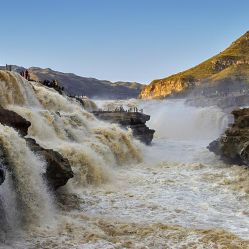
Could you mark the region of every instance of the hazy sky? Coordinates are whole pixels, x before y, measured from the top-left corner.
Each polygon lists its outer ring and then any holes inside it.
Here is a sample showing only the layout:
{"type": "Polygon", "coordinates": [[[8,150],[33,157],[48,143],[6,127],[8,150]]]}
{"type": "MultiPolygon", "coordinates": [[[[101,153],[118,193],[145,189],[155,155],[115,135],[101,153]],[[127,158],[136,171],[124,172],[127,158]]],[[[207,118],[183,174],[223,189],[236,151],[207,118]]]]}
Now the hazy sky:
{"type": "Polygon", "coordinates": [[[13,64],[22,65],[27,67],[32,66],[46,67],[65,72],[72,72],[84,76],[110,80],[123,80],[147,83],[153,79],[160,78],[186,69],[197,64],[222,50],[249,29],[249,0],[243,0],[21,0],[0,0],[0,7],[1,11],[0,18],[1,26],[0,49],[0,64],[13,64]]]}

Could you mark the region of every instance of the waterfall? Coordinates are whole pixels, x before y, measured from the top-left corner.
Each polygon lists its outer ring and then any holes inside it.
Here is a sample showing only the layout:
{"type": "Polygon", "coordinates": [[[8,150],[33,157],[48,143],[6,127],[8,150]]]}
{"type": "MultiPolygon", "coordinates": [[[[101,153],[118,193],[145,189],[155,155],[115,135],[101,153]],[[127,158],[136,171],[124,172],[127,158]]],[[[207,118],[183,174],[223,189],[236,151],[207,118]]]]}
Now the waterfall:
{"type": "Polygon", "coordinates": [[[216,107],[210,107],[200,108],[188,106],[184,104],[184,101],[175,100],[165,100],[161,101],[154,101],[144,102],[140,105],[145,109],[146,113],[151,114],[153,118],[148,122],[150,127],[156,130],[156,137],[161,138],[178,139],[189,140],[202,140],[200,139],[212,140],[216,139],[224,130],[228,125],[229,119],[228,115],[222,112],[223,111],[216,107]]]}
{"type": "Polygon", "coordinates": [[[33,93],[32,86],[23,78],[19,75],[19,74],[6,71],[1,71],[0,74],[0,102],[1,106],[5,107],[8,105],[23,105],[34,106],[38,106],[40,105],[33,93]]]}
{"type": "Polygon", "coordinates": [[[75,178],[71,180],[78,185],[80,184],[85,185],[90,183],[97,184],[107,181],[111,172],[111,168],[120,165],[133,162],[140,162],[141,158],[140,151],[137,145],[138,142],[133,140],[131,132],[123,130],[116,125],[112,125],[96,119],[93,115],[82,108],[81,104],[75,100],[59,94],[54,90],[44,87],[37,83],[33,83],[33,88],[34,94],[42,107],[35,106],[35,107],[16,105],[9,105],[8,108],[16,112],[32,123],[28,135],[33,138],[41,145],[46,148],[53,149],[61,153],[64,157],[68,159],[75,173],[75,178]]]}
{"type": "MultiPolygon", "coordinates": [[[[99,184],[110,180],[112,176],[112,168],[120,165],[141,162],[141,155],[138,141],[133,140],[131,132],[122,129],[116,125],[112,125],[96,119],[93,115],[83,108],[81,104],[74,99],[61,95],[53,89],[44,86],[36,82],[28,82],[19,75],[11,72],[0,71],[0,104],[5,108],[16,112],[27,120],[32,123],[28,131],[28,137],[34,138],[39,145],[47,149],[52,149],[59,152],[63,157],[68,159],[74,172],[75,176],[70,182],[74,187],[86,186],[89,184],[99,184]]],[[[4,165],[7,169],[7,176],[5,181],[0,187],[1,204],[0,208],[5,212],[3,219],[12,227],[34,225],[39,225],[52,217],[54,208],[53,200],[43,179],[42,176],[46,169],[46,164],[43,158],[37,156],[31,151],[26,142],[14,129],[0,125],[0,146],[2,149],[2,158],[4,158],[4,165]]]]}
{"type": "Polygon", "coordinates": [[[53,217],[53,206],[51,200],[52,199],[49,193],[45,183],[43,180],[42,175],[45,171],[46,166],[42,159],[35,156],[33,152],[28,147],[25,140],[19,136],[19,135],[14,129],[0,125],[0,146],[2,149],[1,157],[4,158],[4,163],[7,170],[7,179],[1,187],[0,195],[3,209],[6,211],[4,215],[6,224],[13,228],[17,227],[20,225],[28,226],[37,225],[48,222],[53,217]]]}

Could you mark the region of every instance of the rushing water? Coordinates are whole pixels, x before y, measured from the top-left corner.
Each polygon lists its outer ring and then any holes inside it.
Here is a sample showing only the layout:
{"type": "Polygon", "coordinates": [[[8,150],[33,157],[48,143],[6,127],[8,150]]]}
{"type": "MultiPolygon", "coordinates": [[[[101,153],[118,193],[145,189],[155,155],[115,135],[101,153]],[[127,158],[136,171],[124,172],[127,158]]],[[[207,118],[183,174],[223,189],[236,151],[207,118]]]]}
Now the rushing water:
{"type": "Polygon", "coordinates": [[[215,108],[197,108],[185,106],[183,101],[143,101],[133,100],[122,102],[96,101],[99,106],[110,108],[121,104],[129,107],[138,106],[152,116],[147,125],[156,130],[155,138],[152,146],[146,146],[133,139],[130,131],[124,131],[117,126],[99,121],[86,111],[76,102],[36,83],[30,84],[15,74],[0,72],[1,104],[23,116],[32,123],[28,136],[33,137],[41,145],[58,151],[69,160],[76,176],[54,196],[49,191],[41,176],[46,166],[43,160],[30,151],[23,138],[11,128],[0,126],[0,144],[8,163],[2,162],[8,170],[7,179],[0,187],[1,211],[0,248],[56,248],[61,249],[102,248],[106,249],[119,248],[249,248],[248,234],[249,226],[249,171],[243,167],[229,166],[223,163],[205,148],[208,143],[219,136],[228,125],[228,116],[215,108]]]}

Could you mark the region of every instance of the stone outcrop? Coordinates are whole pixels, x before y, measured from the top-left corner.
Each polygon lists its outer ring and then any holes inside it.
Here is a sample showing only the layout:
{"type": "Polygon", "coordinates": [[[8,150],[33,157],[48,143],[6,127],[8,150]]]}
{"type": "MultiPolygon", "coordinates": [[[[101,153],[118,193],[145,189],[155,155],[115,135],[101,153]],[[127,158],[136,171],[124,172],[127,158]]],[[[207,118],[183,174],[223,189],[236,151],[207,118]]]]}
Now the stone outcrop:
{"type": "Polygon", "coordinates": [[[249,165],[249,108],[234,110],[232,113],[234,117],[234,122],[231,127],[228,128],[222,136],[218,139],[209,144],[208,149],[221,157],[224,161],[235,164],[242,165],[249,165]]]}
{"type": "Polygon", "coordinates": [[[51,188],[56,189],[61,186],[64,186],[70,178],[72,178],[74,175],[68,160],[62,157],[62,155],[54,150],[42,148],[39,144],[37,144],[35,140],[30,138],[26,138],[26,142],[27,142],[30,148],[30,149],[43,158],[44,158],[47,164],[47,170],[46,168],[45,178],[51,188]]]}
{"type": "MultiPolygon", "coordinates": [[[[35,140],[30,138],[25,138],[26,141],[31,150],[35,152],[35,154],[42,156],[47,163],[47,167],[45,177],[48,183],[51,188],[56,189],[61,186],[65,185],[69,179],[73,177],[73,173],[70,165],[67,159],[63,158],[58,152],[48,149],[43,148],[37,144],[35,140]]],[[[13,128],[18,131],[20,135],[24,137],[28,134],[28,129],[31,123],[16,113],[12,111],[7,110],[1,107],[0,108],[0,123],[4,125],[9,126],[13,128]]],[[[4,181],[5,177],[5,169],[2,167],[0,167],[0,185],[4,181]]],[[[0,157],[4,159],[4,154],[0,157]]]]}
{"type": "Polygon", "coordinates": [[[12,111],[4,109],[5,108],[0,107],[0,123],[4,125],[9,126],[13,128],[18,131],[20,135],[25,136],[27,135],[29,126],[31,125],[31,123],[16,113],[12,111]]]}
{"type": "MultiPolygon", "coordinates": [[[[13,128],[18,131],[20,135],[24,136],[27,135],[28,129],[31,124],[31,123],[16,113],[12,111],[8,110],[5,109],[0,106],[0,123],[4,125],[9,126],[13,128]]],[[[4,166],[2,165],[3,161],[3,155],[1,151],[0,156],[0,185],[4,182],[5,178],[6,170],[4,166]]]]}
{"type": "Polygon", "coordinates": [[[223,56],[223,57],[213,60],[212,60],[211,64],[212,62],[212,68],[213,70],[218,72],[221,71],[230,66],[236,64],[237,60],[237,58],[233,56],[223,56]]]}
{"type": "Polygon", "coordinates": [[[166,81],[160,80],[162,81],[156,81],[152,82],[149,86],[144,87],[140,94],[140,98],[144,99],[148,99],[163,98],[173,93],[173,92],[177,92],[182,91],[184,86],[182,80],[180,79],[174,79],[172,80],[170,79],[166,81]]]}
{"type": "Polygon", "coordinates": [[[150,120],[150,116],[139,112],[111,111],[94,111],[93,114],[98,118],[112,123],[116,123],[126,128],[131,128],[133,132],[134,137],[138,139],[144,143],[148,145],[151,143],[155,130],[149,129],[146,125],[145,123],[149,120],[150,120]]]}

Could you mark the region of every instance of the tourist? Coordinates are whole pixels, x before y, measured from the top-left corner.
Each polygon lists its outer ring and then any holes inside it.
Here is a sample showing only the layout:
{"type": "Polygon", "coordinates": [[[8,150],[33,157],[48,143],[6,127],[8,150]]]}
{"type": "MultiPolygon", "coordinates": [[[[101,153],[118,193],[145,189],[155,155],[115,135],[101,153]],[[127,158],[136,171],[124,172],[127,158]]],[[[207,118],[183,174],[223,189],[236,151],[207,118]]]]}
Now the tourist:
{"type": "Polygon", "coordinates": [[[27,69],[25,71],[25,75],[24,75],[26,80],[29,80],[29,73],[27,69]]]}

